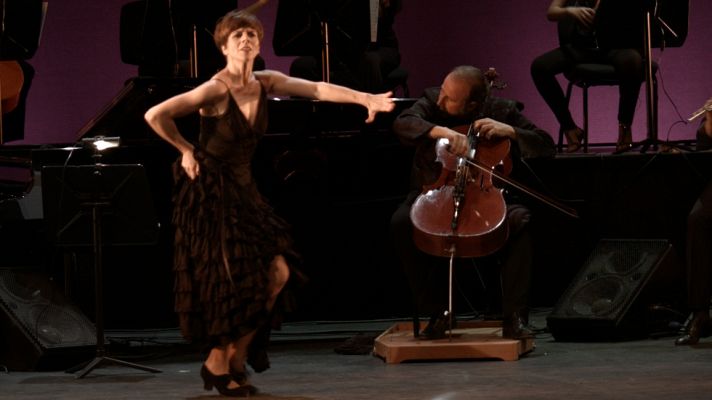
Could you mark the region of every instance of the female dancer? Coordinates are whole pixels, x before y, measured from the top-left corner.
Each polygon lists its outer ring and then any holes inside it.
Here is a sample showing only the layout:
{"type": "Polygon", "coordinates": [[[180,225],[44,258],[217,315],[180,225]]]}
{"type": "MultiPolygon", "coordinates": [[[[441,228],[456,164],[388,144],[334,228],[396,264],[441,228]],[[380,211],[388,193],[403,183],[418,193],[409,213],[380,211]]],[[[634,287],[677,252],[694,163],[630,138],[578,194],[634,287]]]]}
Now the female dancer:
{"type": "MultiPolygon", "coordinates": [[[[175,186],[173,222],[175,226],[175,306],[183,335],[190,340],[203,342],[211,348],[201,370],[205,390],[215,387],[221,394],[231,396],[248,396],[257,390],[247,382],[245,363],[250,353],[261,350],[250,346],[256,331],[268,323],[277,298],[290,276],[290,261],[293,255],[287,224],[275,215],[257,190],[251,171],[250,162],[258,141],[267,128],[267,94],[291,95],[333,102],[360,104],[368,110],[367,122],[373,121],[377,113],[391,111],[394,106],[390,93],[369,94],[322,82],[313,82],[287,76],[279,72],[267,70],[253,72],[253,62],[259,51],[263,33],[262,25],[253,14],[232,10],[218,21],[214,35],[216,44],[226,58],[226,67],[198,87],[169,99],[149,109],[145,116],[146,122],[164,139],[182,154],[174,165],[175,186]],[[195,146],[185,139],[177,129],[175,119],[197,111],[201,117],[199,144],[195,146]]],[[[259,372],[267,367],[264,363],[254,369],[259,372]]]]}

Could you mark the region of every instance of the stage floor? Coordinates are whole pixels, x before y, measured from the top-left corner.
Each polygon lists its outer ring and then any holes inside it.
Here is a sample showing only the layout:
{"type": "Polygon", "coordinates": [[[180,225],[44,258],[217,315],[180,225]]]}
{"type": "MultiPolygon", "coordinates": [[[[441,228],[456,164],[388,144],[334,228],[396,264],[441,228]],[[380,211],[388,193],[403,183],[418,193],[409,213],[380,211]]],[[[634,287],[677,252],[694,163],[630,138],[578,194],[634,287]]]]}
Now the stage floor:
{"type": "MultiPolygon", "coordinates": [[[[543,330],[535,337],[535,350],[516,361],[492,361],[476,360],[407,362],[391,365],[372,355],[339,355],[333,350],[354,333],[363,332],[372,334],[391,325],[393,321],[368,321],[357,324],[302,324],[285,327],[285,332],[275,336],[271,350],[272,368],[265,373],[252,375],[252,381],[261,391],[257,398],[286,400],[357,399],[564,399],[709,399],[712,391],[712,338],[703,339],[697,347],[674,347],[672,337],[612,343],[559,343],[543,330]]],[[[220,398],[216,391],[204,392],[199,374],[201,359],[199,353],[187,351],[184,345],[166,343],[162,346],[146,346],[141,356],[130,361],[160,369],[161,373],[153,374],[123,367],[97,368],[82,380],[63,372],[18,372],[0,373],[0,399],[103,399],[199,399],[220,398]]],[[[545,327],[545,311],[533,315],[532,324],[536,329],[545,327]]]]}

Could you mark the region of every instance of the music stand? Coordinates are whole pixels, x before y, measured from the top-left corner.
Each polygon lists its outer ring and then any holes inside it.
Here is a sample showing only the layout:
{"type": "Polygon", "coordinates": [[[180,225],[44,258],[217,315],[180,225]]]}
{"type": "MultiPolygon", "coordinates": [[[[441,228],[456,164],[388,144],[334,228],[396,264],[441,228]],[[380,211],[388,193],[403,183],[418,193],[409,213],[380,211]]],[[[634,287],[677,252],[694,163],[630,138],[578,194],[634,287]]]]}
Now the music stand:
{"type": "Polygon", "coordinates": [[[66,372],[78,372],[77,378],[82,378],[98,366],[107,362],[151,372],[162,372],[157,369],[107,357],[104,344],[103,307],[102,246],[107,245],[143,245],[156,243],[158,238],[158,225],[153,209],[148,183],[143,166],[136,164],[110,165],[97,163],[93,165],[65,166],[45,166],[42,170],[41,181],[44,217],[51,242],[56,245],[72,247],[91,246],[94,254],[95,295],[96,355],[94,359],[72,368],[66,372]]]}
{"type": "Polygon", "coordinates": [[[321,53],[322,65],[322,77],[325,82],[329,82],[331,70],[329,57],[344,58],[349,55],[360,54],[365,51],[370,41],[370,5],[368,0],[290,0],[279,2],[275,24],[273,40],[273,46],[276,56],[313,56],[321,53]]]}

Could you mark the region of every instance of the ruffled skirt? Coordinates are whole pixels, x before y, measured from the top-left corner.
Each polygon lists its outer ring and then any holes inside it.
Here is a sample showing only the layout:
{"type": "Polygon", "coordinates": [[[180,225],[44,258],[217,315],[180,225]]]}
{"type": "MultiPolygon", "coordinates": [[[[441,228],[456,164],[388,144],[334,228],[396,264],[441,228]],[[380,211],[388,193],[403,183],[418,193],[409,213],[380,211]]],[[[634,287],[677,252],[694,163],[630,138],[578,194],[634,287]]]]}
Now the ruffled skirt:
{"type": "Polygon", "coordinates": [[[180,165],[180,156],[173,167],[175,186],[173,197],[173,222],[175,229],[174,265],[175,279],[175,310],[178,314],[181,331],[186,339],[212,346],[234,340],[267,323],[270,316],[267,309],[270,264],[276,255],[284,255],[288,261],[295,259],[288,224],[274,213],[271,207],[263,200],[250,176],[250,172],[213,158],[196,151],[196,158],[200,164],[200,175],[192,181],[180,165]]]}

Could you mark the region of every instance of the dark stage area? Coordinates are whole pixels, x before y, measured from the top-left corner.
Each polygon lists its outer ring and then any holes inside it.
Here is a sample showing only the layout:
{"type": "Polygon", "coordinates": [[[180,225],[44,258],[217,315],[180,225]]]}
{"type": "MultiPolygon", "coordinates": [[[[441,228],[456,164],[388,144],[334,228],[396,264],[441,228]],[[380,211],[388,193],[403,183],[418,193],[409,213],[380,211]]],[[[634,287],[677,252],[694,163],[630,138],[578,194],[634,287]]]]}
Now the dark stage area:
{"type": "MultiPolygon", "coordinates": [[[[419,361],[389,364],[371,354],[347,355],[335,353],[357,332],[363,337],[372,337],[388,328],[395,321],[371,321],[356,323],[289,324],[274,335],[270,350],[272,368],[264,373],[251,375],[251,382],[261,390],[255,398],[288,400],[425,399],[670,399],[708,399],[712,386],[709,376],[712,372],[712,343],[705,338],[696,347],[675,347],[670,337],[632,341],[583,343],[554,341],[548,333],[537,333],[535,350],[515,361],[483,360],[419,361]]],[[[43,372],[0,372],[3,399],[55,399],[59,400],[96,399],[222,399],[216,391],[204,392],[199,374],[202,356],[181,342],[177,331],[111,332],[117,341],[113,355],[159,369],[161,373],[151,373],[115,366],[97,369],[81,380],[63,371],[43,372]],[[126,339],[135,340],[133,349],[125,346],[126,339]]],[[[538,310],[533,315],[533,326],[542,327],[547,310],[538,310]]]]}
{"type": "MultiPolygon", "coordinates": [[[[408,193],[413,149],[402,145],[392,132],[393,119],[417,100],[397,97],[393,112],[378,115],[374,124],[364,125],[364,108],[296,98],[269,98],[269,126],[255,153],[252,173],[266,199],[289,224],[300,260],[296,267],[307,279],[287,289],[290,308],[268,344],[271,368],[263,374],[250,371],[250,381],[261,390],[253,397],[284,400],[429,399],[712,399],[712,335],[691,346],[673,345],[686,323],[685,247],[688,212],[712,176],[712,152],[695,152],[685,146],[664,151],[646,146],[660,139],[694,147],[695,127],[684,119],[709,96],[709,5],[702,2],[649,1],[654,17],[641,33],[642,13],[605,21],[596,29],[628,27],[637,42],[645,36],[647,78],[631,118],[631,137],[639,143],[629,152],[614,155],[620,82],[600,86],[566,76],[560,81],[579,82],[568,101],[574,120],[585,125],[587,151],[522,162],[512,179],[576,211],[575,218],[511,186],[506,193],[533,211],[529,227],[534,245],[528,324],[534,338],[504,340],[501,327],[501,278],[495,264],[464,258],[454,262],[453,307],[457,329],[454,341],[477,335],[462,348],[478,350],[491,346],[515,348],[518,359],[506,361],[492,357],[446,357],[450,339],[413,339],[412,325],[419,318],[424,327],[428,315],[414,316],[411,296],[389,232],[391,216],[408,193]],[[424,358],[391,364],[378,348],[404,343],[424,358]],[[462,333],[471,326],[486,327],[485,335],[462,333]]],[[[204,391],[200,372],[207,353],[181,336],[174,310],[172,167],[179,153],[152,131],[142,116],[151,106],[198,86],[214,67],[202,47],[212,48],[211,21],[198,30],[206,2],[123,0],[51,2],[35,0],[2,1],[1,60],[21,68],[18,111],[4,105],[0,136],[0,399],[222,399],[216,391],[204,391]],[[98,152],[93,146],[99,137],[121,145],[98,152]]],[[[494,68],[503,76],[501,96],[526,103],[525,114],[556,138],[560,124],[532,78],[531,61],[562,44],[545,2],[519,2],[510,6],[491,0],[478,2],[405,2],[392,28],[398,37],[399,67],[391,86],[405,97],[420,96],[426,88],[440,84],[446,72],[460,63],[494,68]],[[502,21],[500,30],[484,21],[502,21]]],[[[301,51],[279,49],[278,1],[270,1],[259,13],[264,26],[260,55],[267,69],[287,72],[301,51]]],[[[339,43],[340,27],[336,19],[309,32],[322,33],[326,51],[332,29],[332,52],[361,51],[367,37],[358,45],[339,43]]],[[[191,115],[175,120],[188,141],[198,142],[199,116],[191,115]]],[[[431,284],[447,287],[448,260],[441,258],[442,272],[431,284]]],[[[231,9],[236,1],[218,1],[231,9]]],[[[349,25],[360,18],[349,12],[349,25]]]]}
{"type": "MultiPolygon", "coordinates": [[[[708,398],[711,349],[707,338],[694,347],[675,347],[672,340],[685,317],[682,255],[686,215],[712,169],[712,153],[600,153],[560,155],[552,159],[527,161],[526,173],[515,177],[530,187],[578,210],[577,220],[521,194],[519,198],[533,209],[532,230],[536,245],[531,324],[536,331],[535,349],[517,361],[471,360],[388,363],[369,354],[345,355],[333,352],[348,339],[371,339],[398,321],[408,320],[411,311],[406,283],[392,253],[388,231],[389,217],[405,193],[410,153],[386,132],[343,132],[314,135],[269,134],[262,143],[255,167],[264,192],[280,213],[291,222],[310,283],[296,291],[298,307],[272,339],[272,370],[252,376],[263,398],[287,399],[436,398],[708,398]],[[609,292],[610,277],[627,281],[619,298],[609,292]],[[601,303],[621,301],[600,320],[601,303]],[[579,290],[591,281],[594,291],[579,290]]],[[[151,194],[161,229],[156,245],[108,245],[104,254],[104,310],[108,355],[164,371],[156,374],[107,363],[80,380],[62,370],[94,355],[92,322],[94,318],[93,263],[90,248],[55,247],[48,238],[45,224],[37,215],[37,192],[2,201],[3,302],[15,301],[19,309],[3,308],[2,320],[6,373],[0,372],[3,389],[0,398],[26,399],[35,398],[212,398],[218,394],[201,391],[199,374],[201,351],[183,342],[176,327],[171,291],[168,166],[174,155],[158,141],[107,152],[104,161],[144,164],[151,186],[151,194]],[[20,282],[21,289],[11,289],[9,282],[20,282]]],[[[497,287],[490,271],[478,271],[476,262],[459,262],[455,271],[455,312],[460,320],[477,320],[496,314],[497,287]]],[[[16,148],[11,160],[30,158],[35,166],[65,158],[60,148],[16,148]]],[[[73,156],[73,163],[84,164],[92,158],[80,153],[73,156]]],[[[22,191],[8,183],[6,191],[22,191]]]]}
{"type": "MultiPolygon", "coordinates": [[[[360,320],[409,317],[411,310],[407,285],[393,253],[388,220],[406,192],[410,152],[389,134],[357,132],[318,136],[268,135],[264,140],[255,165],[264,192],[281,215],[290,221],[309,284],[296,289],[298,309],[287,317],[291,321],[334,320],[360,320]]],[[[712,171],[712,154],[688,152],[673,154],[631,152],[620,156],[603,153],[560,155],[552,159],[530,160],[518,180],[529,187],[578,210],[578,220],[521,193],[518,197],[533,210],[532,229],[535,246],[531,307],[553,307],[602,240],[621,240],[622,253],[635,257],[642,241],[660,241],[672,247],[664,256],[667,269],[683,274],[684,234],[687,213],[712,171]]],[[[106,245],[104,252],[105,309],[107,329],[173,328],[170,209],[170,164],[174,154],[161,143],[153,142],[146,146],[124,148],[105,155],[105,162],[142,163],[145,167],[160,228],[157,243],[142,245],[106,245]]],[[[51,244],[44,221],[31,211],[42,205],[36,182],[32,194],[2,201],[3,219],[0,234],[3,257],[0,267],[49,279],[88,315],[93,316],[93,258],[90,246],[68,247],[51,244]]],[[[465,314],[496,312],[496,283],[491,285],[492,271],[477,271],[476,262],[462,261],[455,270],[455,310],[465,314]]],[[[685,288],[672,278],[664,290],[666,303],[682,301],[685,288]]],[[[64,155],[61,149],[33,149],[35,164],[64,155]]],[[[79,153],[72,160],[80,164],[86,161],[79,153]]],[[[655,263],[662,262],[663,253],[654,253],[655,263]]]]}

